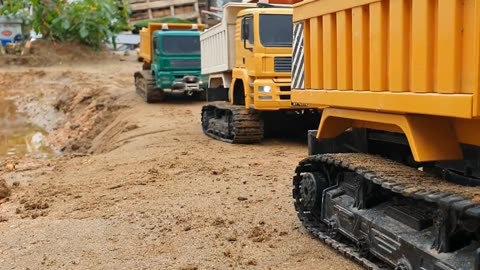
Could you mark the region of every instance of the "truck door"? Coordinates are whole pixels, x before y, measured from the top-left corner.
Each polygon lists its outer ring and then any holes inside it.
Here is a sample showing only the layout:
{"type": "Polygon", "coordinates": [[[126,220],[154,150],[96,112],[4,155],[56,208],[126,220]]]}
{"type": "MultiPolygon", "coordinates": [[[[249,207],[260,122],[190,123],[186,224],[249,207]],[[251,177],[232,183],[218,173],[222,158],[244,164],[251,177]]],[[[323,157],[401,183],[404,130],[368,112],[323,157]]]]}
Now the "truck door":
{"type": "Polygon", "coordinates": [[[242,25],[241,29],[242,33],[241,38],[242,36],[242,45],[238,51],[237,51],[240,58],[240,67],[245,68],[250,71],[255,71],[254,54],[254,46],[255,42],[254,19],[253,15],[246,15],[242,20],[242,25]]]}
{"type": "Polygon", "coordinates": [[[153,42],[153,56],[152,63],[155,64],[160,64],[158,63],[157,63],[159,56],[160,52],[159,47],[158,37],[154,37],[153,42]]]}

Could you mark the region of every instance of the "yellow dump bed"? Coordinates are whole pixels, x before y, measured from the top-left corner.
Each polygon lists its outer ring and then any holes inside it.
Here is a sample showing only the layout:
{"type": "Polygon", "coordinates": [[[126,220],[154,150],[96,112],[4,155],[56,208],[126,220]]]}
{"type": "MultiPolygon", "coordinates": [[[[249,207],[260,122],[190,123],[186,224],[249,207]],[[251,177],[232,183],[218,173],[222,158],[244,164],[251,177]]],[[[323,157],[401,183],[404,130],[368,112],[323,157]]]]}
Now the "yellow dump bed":
{"type": "Polygon", "coordinates": [[[294,28],[293,87],[292,102],[300,103],[379,111],[433,115],[466,118],[480,117],[479,73],[480,57],[480,0],[307,0],[294,5],[294,28]]]}
{"type": "Polygon", "coordinates": [[[200,24],[192,24],[158,23],[149,23],[148,28],[143,28],[140,32],[140,43],[138,57],[142,59],[145,64],[151,64],[152,58],[152,42],[153,32],[164,29],[179,31],[190,31],[195,28],[199,31],[204,31],[206,25],[200,24]]]}

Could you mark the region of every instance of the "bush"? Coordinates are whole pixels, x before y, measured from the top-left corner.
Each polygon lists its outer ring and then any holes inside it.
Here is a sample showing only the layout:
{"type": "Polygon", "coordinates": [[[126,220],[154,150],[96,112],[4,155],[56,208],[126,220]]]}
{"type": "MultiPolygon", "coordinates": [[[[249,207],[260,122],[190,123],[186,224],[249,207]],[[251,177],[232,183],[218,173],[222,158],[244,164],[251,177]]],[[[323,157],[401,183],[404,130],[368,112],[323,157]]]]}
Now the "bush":
{"type": "Polygon", "coordinates": [[[44,37],[53,41],[60,41],[77,42],[87,45],[96,49],[100,48],[102,43],[110,40],[114,40],[115,34],[123,30],[128,29],[128,8],[122,1],[114,0],[78,0],[72,3],[68,3],[64,0],[5,0],[2,9],[0,9],[0,15],[5,14],[20,14],[31,6],[33,9],[33,16],[24,16],[24,21],[31,22],[33,28],[37,33],[41,33],[44,37]]]}
{"type": "Polygon", "coordinates": [[[30,2],[29,0],[0,0],[0,16],[11,17],[21,18],[24,19],[28,19],[28,9],[30,2]]]}

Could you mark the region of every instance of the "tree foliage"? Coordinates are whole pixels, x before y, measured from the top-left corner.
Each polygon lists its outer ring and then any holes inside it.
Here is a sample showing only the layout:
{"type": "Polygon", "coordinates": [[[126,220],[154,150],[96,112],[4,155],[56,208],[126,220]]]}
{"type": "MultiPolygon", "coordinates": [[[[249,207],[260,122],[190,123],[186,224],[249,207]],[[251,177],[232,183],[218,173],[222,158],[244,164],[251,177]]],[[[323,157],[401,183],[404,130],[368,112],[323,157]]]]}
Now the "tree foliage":
{"type": "Polygon", "coordinates": [[[124,2],[117,0],[79,0],[69,3],[64,0],[3,0],[3,5],[0,9],[0,15],[20,17],[26,23],[31,24],[36,33],[41,33],[45,38],[55,41],[59,41],[63,42],[67,41],[78,42],[92,47],[96,49],[100,48],[102,43],[111,39],[119,32],[128,28],[128,7],[124,2]],[[32,16],[27,12],[30,7],[33,11],[32,16]]]}

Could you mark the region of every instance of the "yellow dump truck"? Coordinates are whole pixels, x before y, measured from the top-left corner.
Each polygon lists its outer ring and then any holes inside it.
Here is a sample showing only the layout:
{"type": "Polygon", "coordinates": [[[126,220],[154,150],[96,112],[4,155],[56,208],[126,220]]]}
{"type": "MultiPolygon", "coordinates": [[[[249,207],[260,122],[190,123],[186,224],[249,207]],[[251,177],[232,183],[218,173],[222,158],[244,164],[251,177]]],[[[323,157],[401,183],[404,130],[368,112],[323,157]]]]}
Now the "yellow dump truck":
{"type": "Polygon", "coordinates": [[[230,143],[256,143],[263,139],[266,133],[282,132],[282,127],[287,127],[291,130],[307,130],[311,123],[318,124],[319,114],[302,105],[292,103],[290,99],[292,40],[292,8],[288,5],[279,5],[244,3],[231,3],[224,5],[222,22],[201,34],[202,74],[208,76],[207,101],[211,102],[202,108],[202,127],[205,134],[213,138],[230,143]]]}
{"type": "Polygon", "coordinates": [[[296,212],[308,231],[326,243],[369,269],[387,268],[436,270],[480,269],[480,27],[480,0],[465,1],[375,0],[360,1],[338,0],[308,0],[296,4],[293,11],[294,37],[292,101],[324,109],[318,130],[310,135],[309,146],[310,156],[301,161],[295,172],[293,194],[296,212]]]}
{"type": "Polygon", "coordinates": [[[143,96],[146,102],[163,101],[167,96],[173,92],[179,92],[189,96],[197,96],[200,100],[205,100],[205,92],[207,84],[200,72],[200,32],[204,31],[206,26],[199,24],[149,23],[148,27],[141,30],[140,33],[141,40],[138,54],[138,58],[143,61],[143,69],[134,73],[136,90],[139,95],[143,96]]]}

